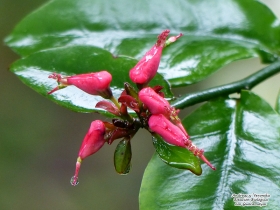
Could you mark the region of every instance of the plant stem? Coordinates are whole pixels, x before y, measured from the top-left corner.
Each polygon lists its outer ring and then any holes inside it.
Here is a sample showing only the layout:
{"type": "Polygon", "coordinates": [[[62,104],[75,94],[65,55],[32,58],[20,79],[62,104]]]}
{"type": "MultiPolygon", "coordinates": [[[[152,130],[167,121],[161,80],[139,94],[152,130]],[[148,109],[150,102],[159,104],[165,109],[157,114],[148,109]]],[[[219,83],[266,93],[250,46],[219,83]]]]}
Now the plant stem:
{"type": "Polygon", "coordinates": [[[239,81],[224,85],[211,88],[205,90],[187,94],[176,99],[175,101],[171,102],[171,105],[176,108],[180,109],[202,102],[221,96],[228,95],[234,93],[239,92],[243,89],[249,90],[251,89],[258,84],[270,77],[280,72],[280,61],[277,61],[255,73],[239,81]]]}
{"type": "Polygon", "coordinates": [[[113,95],[110,99],[118,108],[119,110],[121,107],[117,100],[113,95]]]}

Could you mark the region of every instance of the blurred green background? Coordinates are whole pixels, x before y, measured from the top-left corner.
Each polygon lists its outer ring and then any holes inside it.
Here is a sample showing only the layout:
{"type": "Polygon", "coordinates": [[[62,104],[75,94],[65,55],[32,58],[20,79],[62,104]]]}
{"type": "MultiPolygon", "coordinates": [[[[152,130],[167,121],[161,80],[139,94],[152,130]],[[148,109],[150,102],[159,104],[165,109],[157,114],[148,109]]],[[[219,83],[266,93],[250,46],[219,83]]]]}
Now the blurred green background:
{"type": "MultiPolygon", "coordinates": [[[[138,209],[138,194],[144,170],[154,150],[149,134],[144,131],[139,132],[132,143],[133,156],[131,173],[126,176],[120,176],[114,171],[113,160],[113,155],[116,143],[111,146],[106,145],[96,154],[83,162],[80,173],[80,184],[76,187],[72,187],[69,181],[74,172],[78,149],[91,121],[99,118],[106,119],[97,114],[79,114],[65,109],[44,98],[20,82],[8,69],[9,65],[19,57],[4,45],[2,40],[0,55],[1,84],[0,93],[0,182],[0,210],[51,209],[75,210],[92,209],[104,210],[127,209],[134,210],[138,209]]],[[[223,84],[240,79],[263,67],[257,58],[244,61],[237,61],[224,68],[217,74],[212,75],[204,82],[185,88],[180,88],[175,91],[177,95],[183,92],[196,90],[223,84]]],[[[17,23],[30,12],[42,5],[46,0],[0,0],[0,39],[3,40],[12,30],[17,23]]],[[[255,87],[255,91],[274,106],[280,85],[280,74],[255,87]]],[[[280,0],[263,0],[274,12],[280,18],[280,0]]],[[[193,110],[194,106],[180,113],[184,115],[193,110]]]]}

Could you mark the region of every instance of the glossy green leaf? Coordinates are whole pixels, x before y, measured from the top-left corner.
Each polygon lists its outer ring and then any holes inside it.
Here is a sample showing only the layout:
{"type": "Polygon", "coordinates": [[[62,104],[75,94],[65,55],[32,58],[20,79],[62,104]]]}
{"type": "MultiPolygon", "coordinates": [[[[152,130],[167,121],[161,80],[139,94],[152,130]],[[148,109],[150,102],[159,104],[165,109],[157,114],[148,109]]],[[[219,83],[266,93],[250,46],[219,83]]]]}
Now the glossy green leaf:
{"type": "Polygon", "coordinates": [[[157,154],[161,159],[162,161],[171,166],[180,169],[186,169],[197,175],[201,175],[202,171],[200,163],[197,157],[192,154],[189,150],[166,143],[159,135],[154,134],[152,138],[153,138],[153,143],[156,149],[157,154]]]}
{"type": "MultiPolygon", "coordinates": [[[[67,108],[79,112],[90,112],[95,111],[109,115],[111,114],[101,109],[96,109],[95,106],[97,102],[104,99],[98,96],[93,96],[88,94],[73,86],[69,86],[63,89],[59,90],[49,96],[47,92],[57,86],[56,81],[47,77],[54,72],[67,76],[77,74],[107,70],[112,74],[113,79],[111,85],[112,90],[115,97],[118,97],[124,89],[124,82],[130,81],[128,74],[129,70],[137,63],[137,60],[127,57],[115,57],[107,51],[93,46],[78,46],[76,45],[50,49],[34,53],[17,61],[11,66],[11,70],[26,84],[42,95],[67,108]]],[[[155,85],[160,84],[164,87],[163,91],[165,91],[166,97],[172,97],[169,85],[158,73],[150,85],[155,85]]]]}
{"type": "Polygon", "coordinates": [[[53,0],[23,19],[6,39],[6,43],[20,55],[25,56],[43,50],[67,46],[80,45],[95,46],[106,49],[115,55],[122,55],[131,56],[140,59],[144,54],[155,42],[156,36],[164,29],[170,29],[172,36],[181,32],[185,35],[174,44],[167,48],[164,52],[159,70],[174,86],[179,86],[194,83],[203,79],[225,65],[235,60],[260,56],[265,62],[272,62],[280,56],[280,23],[269,9],[258,1],[250,0],[207,0],[202,1],[190,0],[178,0],[174,1],[164,0],[137,0],[133,1],[125,0],[114,1],[94,0],[53,0]]]}
{"type": "Polygon", "coordinates": [[[207,103],[201,107],[184,120],[184,125],[190,134],[192,139],[200,148],[204,148],[206,155],[218,170],[213,171],[205,164],[203,164],[203,173],[199,177],[185,171],[175,169],[164,164],[159,159],[153,158],[146,169],[142,183],[140,194],[140,210],[153,209],[168,209],[172,210],[183,209],[250,209],[255,208],[250,206],[244,207],[236,207],[231,196],[235,194],[269,194],[269,200],[262,209],[279,209],[280,185],[280,116],[271,108],[269,104],[259,97],[248,91],[242,91],[240,100],[234,100],[220,99],[207,103]]]}

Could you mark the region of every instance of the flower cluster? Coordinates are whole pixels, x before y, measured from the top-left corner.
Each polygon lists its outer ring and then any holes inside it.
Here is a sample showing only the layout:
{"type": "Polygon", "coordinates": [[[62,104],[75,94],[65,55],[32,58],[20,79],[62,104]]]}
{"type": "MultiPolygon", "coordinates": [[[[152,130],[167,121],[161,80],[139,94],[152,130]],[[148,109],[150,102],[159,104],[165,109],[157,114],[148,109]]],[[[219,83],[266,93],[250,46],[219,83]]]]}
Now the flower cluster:
{"type": "Polygon", "coordinates": [[[93,121],[81,145],[78,155],[75,174],[71,180],[71,185],[78,185],[78,175],[81,163],[87,157],[97,152],[106,142],[110,144],[117,139],[122,139],[117,146],[114,157],[114,163],[116,171],[120,174],[126,174],[130,171],[131,151],[130,141],[140,128],[144,128],[153,133],[159,134],[167,143],[188,149],[191,152],[202,160],[215,171],[215,169],[203,154],[203,150],[196,147],[190,139],[178,116],[179,111],[172,107],[161,92],[162,86],[149,87],[148,84],[156,74],[158,69],[163,48],[182,36],[182,34],[168,38],[170,30],[164,30],[158,37],[157,42],[129,72],[129,76],[132,82],[136,84],[138,90],[128,83],[124,83],[124,90],[118,99],[114,97],[110,88],[112,77],[110,73],[106,71],[63,77],[55,72],[48,77],[54,79],[58,82],[58,86],[49,92],[50,94],[69,85],[73,85],[87,93],[93,95],[98,95],[106,99],[101,101],[96,104],[96,108],[104,109],[116,117],[110,122],[103,122],[99,120],[93,121]],[[133,110],[137,115],[129,114],[128,109],[133,110]]]}

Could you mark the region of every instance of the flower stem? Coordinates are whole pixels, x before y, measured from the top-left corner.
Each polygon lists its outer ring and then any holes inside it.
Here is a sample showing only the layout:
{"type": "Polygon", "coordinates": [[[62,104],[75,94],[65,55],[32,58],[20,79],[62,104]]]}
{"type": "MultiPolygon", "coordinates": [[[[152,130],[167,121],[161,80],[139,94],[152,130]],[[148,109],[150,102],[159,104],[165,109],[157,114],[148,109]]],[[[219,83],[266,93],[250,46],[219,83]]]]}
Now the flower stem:
{"type": "Polygon", "coordinates": [[[119,110],[121,107],[117,100],[113,95],[110,99],[118,108],[119,110]]]}
{"type": "Polygon", "coordinates": [[[280,61],[277,61],[255,73],[241,80],[228,84],[211,88],[205,90],[187,94],[176,99],[175,101],[171,102],[171,104],[173,107],[181,109],[192,105],[212,99],[221,96],[228,95],[234,93],[239,92],[243,89],[249,90],[251,89],[258,84],[270,77],[280,72],[280,61]]]}

